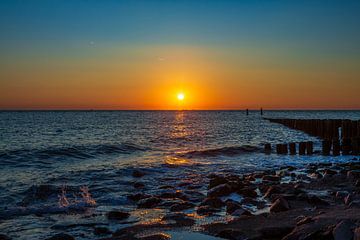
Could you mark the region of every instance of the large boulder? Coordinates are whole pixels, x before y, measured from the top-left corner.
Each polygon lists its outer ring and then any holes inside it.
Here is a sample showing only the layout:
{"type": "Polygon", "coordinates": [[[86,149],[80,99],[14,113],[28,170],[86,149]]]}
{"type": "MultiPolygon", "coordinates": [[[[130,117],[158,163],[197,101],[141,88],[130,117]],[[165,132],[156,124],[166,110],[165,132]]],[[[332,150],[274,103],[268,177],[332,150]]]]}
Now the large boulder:
{"type": "Polygon", "coordinates": [[[156,197],[150,197],[148,198],[142,199],[139,201],[138,202],[138,208],[152,208],[157,206],[161,201],[162,200],[156,197]]]}

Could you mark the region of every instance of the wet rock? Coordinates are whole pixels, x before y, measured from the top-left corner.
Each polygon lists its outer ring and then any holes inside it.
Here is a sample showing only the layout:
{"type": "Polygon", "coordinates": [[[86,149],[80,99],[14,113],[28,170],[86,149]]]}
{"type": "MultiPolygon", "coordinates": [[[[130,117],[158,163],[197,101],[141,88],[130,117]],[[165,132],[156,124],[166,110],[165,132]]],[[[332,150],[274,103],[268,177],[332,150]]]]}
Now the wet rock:
{"type": "Polygon", "coordinates": [[[248,216],[252,216],[252,213],[247,210],[243,209],[244,208],[240,208],[238,209],[237,209],[233,212],[230,214],[233,216],[239,217],[244,215],[248,216]]]}
{"type": "Polygon", "coordinates": [[[165,192],[161,193],[158,197],[164,199],[174,199],[176,198],[184,200],[188,200],[188,197],[180,191],[176,191],[174,192],[165,192]]]}
{"type": "Polygon", "coordinates": [[[139,188],[143,188],[146,186],[144,184],[139,182],[136,182],[133,184],[134,188],[139,189],[139,188]]]}
{"type": "Polygon", "coordinates": [[[309,204],[319,206],[326,206],[330,204],[326,201],[322,199],[317,196],[313,195],[308,195],[308,199],[307,200],[309,204]]]}
{"type": "Polygon", "coordinates": [[[58,234],[57,234],[51,237],[46,239],[47,240],[74,240],[76,239],[72,236],[64,233],[60,233],[58,234]]]}
{"type": "Polygon", "coordinates": [[[208,191],[208,196],[211,197],[217,197],[226,196],[230,194],[231,192],[231,187],[227,184],[222,184],[213,188],[208,191]]]}
{"type": "Polygon", "coordinates": [[[357,180],[355,183],[355,187],[360,187],[360,180],[357,180]]]}
{"type": "Polygon", "coordinates": [[[211,215],[216,212],[221,211],[217,208],[214,208],[210,206],[199,206],[196,210],[197,214],[202,215],[211,215]]]}
{"type": "Polygon", "coordinates": [[[228,182],[226,178],[222,176],[214,175],[213,175],[210,180],[209,183],[209,189],[211,189],[217,186],[222,184],[226,184],[228,182]]]}
{"type": "Polygon", "coordinates": [[[303,218],[298,221],[297,221],[296,225],[298,226],[309,223],[315,221],[310,217],[303,217],[303,218]]]}
{"type": "Polygon", "coordinates": [[[228,200],[227,202],[226,200],[226,212],[229,214],[231,214],[237,210],[242,208],[240,203],[232,200],[228,200]]]}
{"type": "Polygon", "coordinates": [[[159,234],[155,234],[151,235],[138,238],[140,240],[166,240],[171,239],[171,236],[167,234],[163,233],[157,233],[159,234]]]}
{"type": "Polygon", "coordinates": [[[108,212],[106,215],[109,220],[123,220],[129,217],[130,215],[129,213],[121,211],[115,210],[108,212]]]}
{"type": "Polygon", "coordinates": [[[262,239],[280,239],[282,238],[288,234],[293,230],[293,227],[285,226],[270,227],[264,226],[264,227],[260,229],[262,239]]]}
{"type": "Polygon", "coordinates": [[[195,204],[188,202],[181,202],[183,203],[178,203],[174,204],[170,207],[170,211],[180,211],[188,209],[195,207],[195,204]]]}
{"type": "Polygon", "coordinates": [[[272,204],[270,208],[270,212],[277,212],[286,211],[290,209],[290,207],[288,203],[284,198],[281,197],[279,198],[272,204]]]}
{"type": "Polygon", "coordinates": [[[347,220],[344,220],[342,221],[336,225],[332,232],[333,234],[334,240],[352,240],[353,238],[353,234],[352,229],[354,226],[354,225],[351,221],[347,220]]]}
{"type": "Polygon", "coordinates": [[[335,195],[336,198],[339,199],[343,199],[349,195],[349,192],[347,191],[337,191],[335,195]]]}
{"type": "Polygon", "coordinates": [[[0,240],[11,240],[11,238],[4,234],[0,234],[0,240]]]}
{"type": "Polygon", "coordinates": [[[282,191],[280,187],[276,186],[270,186],[267,190],[265,194],[264,195],[265,198],[267,198],[271,197],[272,194],[277,194],[282,193],[282,191]]]}
{"type": "Polygon", "coordinates": [[[244,204],[249,205],[247,204],[255,205],[255,207],[258,203],[259,202],[255,200],[255,199],[247,197],[246,197],[242,199],[241,203],[244,204]]]}
{"type": "Polygon", "coordinates": [[[226,239],[235,240],[243,240],[248,239],[241,231],[230,229],[226,229],[221,231],[215,236],[217,237],[226,239]]]}
{"type": "Polygon", "coordinates": [[[164,186],[160,186],[159,189],[172,189],[175,187],[168,185],[162,185],[164,186]]]}
{"type": "Polygon", "coordinates": [[[220,207],[224,206],[224,202],[221,199],[217,198],[208,198],[204,199],[201,203],[200,206],[209,206],[215,208],[222,208],[220,207]]]}
{"type": "Polygon", "coordinates": [[[151,197],[151,195],[140,193],[135,193],[137,194],[132,194],[127,196],[127,197],[129,200],[137,202],[138,201],[142,199],[149,198],[151,197]]]}
{"type": "Polygon", "coordinates": [[[94,230],[94,235],[107,235],[112,233],[108,228],[104,227],[95,227],[94,230]]]}
{"type": "Polygon", "coordinates": [[[347,177],[352,180],[356,180],[360,179],[360,170],[351,170],[347,172],[347,177]]]}
{"type": "Polygon", "coordinates": [[[278,176],[272,175],[266,175],[262,177],[262,180],[264,181],[277,182],[278,182],[282,179],[278,176]]]}
{"type": "Polygon", "coordinates": [[[142,198],[139,202],[138,200],[138,208],[151,208],[156,207],[160,202],[161,204],[161,199],[160,199],[156,197],[151,197],[143,199],[142,198]]]}
{"type": "Polygon", "coordinates": [[[324,171],[324,175],[333,175],[337,174],[337,171],[329,169],[327,169],[324,171]]]}
{"type": "Polygon", "coordinates": [[[360,240],[360,227],[357,227],[354,231],[354,240],[360,240]]]}
{"type": "Polygon", "coordinates": [[[135,170],[132,172],[132,176],[136,178],[139,178],[145,176],[143,175],[147,175],[145,173],[139,170],[135,170]]]}
{"type": "Polygon", "coordinates": [[[163,217],[162,220],[163,221],[175,221],[176,226],[179,227],[191,226],[195,224],[195,220],[189,217],[182,213],[171,213],[173,214],[168,214],[163,217]]]}
{"type": "Polygon", "coordinates": [[[247,187],[243,188],[236,192],[239,194],[245,197],[254,198],[256,198],[258,195],[255,189],[250,187],[247,187]]]}

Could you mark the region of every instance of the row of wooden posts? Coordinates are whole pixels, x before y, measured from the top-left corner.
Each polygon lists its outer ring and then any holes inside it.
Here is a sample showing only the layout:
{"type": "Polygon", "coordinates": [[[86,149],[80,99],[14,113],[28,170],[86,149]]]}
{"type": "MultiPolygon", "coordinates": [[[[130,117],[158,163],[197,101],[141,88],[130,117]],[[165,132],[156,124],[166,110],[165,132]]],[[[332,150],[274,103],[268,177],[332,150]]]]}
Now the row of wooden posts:
{"type": "MultiPolygon", "coordinates": [[[[336,140],[332,141],[324,140],[322,142],[322,149],[321,151],[322,155],[332,155],[337,156],[341,154],[346,155],[360,155],[360,137],[357,142],[350,142],[346,141],[341,143],[340,141],[336,140]]],[[[314,152],[314,145],[312,141],[303,142],[297,143],[294,142],[282,144],[276,144],[276,154],[285,154],[296,155],[297,153],[300,155],[312,155],[314,152]]],[[[272,150],[271,144],[267,143],[264,147],[265,154],[271,154],[272,150]]]]}
{"type": "MultiPolygon", "coordinates": [[[[265,118],[269,121],[282,124],[290,128],[300,130],[310,135],[318,137],[322,139],[322,155],[329,155],[331,154],[336,156],[341,154],[346,155],[360,155],[360,121],[333,119],[329,120],[329,119],[324,120],[318,119],[275,119],[265,118]]],[[[288,154],[289,151],[291,155],[296,155],[296,143],[291,143],[287,144],[276,144],[276,152],[279,154],[288,154]]],[[[313,142],[301,142],[299,145],[299,154],[302,155],[308,154],[309,155],[313,154],[313,142]]],[[[265,146],[265,153],[271,153],[271,146],[267,144],[265,146]]]]}
{"type": "Polygon", "coordinates": [[[360,120],[355,121],[351,120],[333,119],[282,119],[264,118],[271,122],[278,123],[282,124],[288,127],[293,129],[300,130],[310,135],[329,140],[338,140],[339,138],[344,139],[350,139],[354,137],[360,137],[360,120]],[[340,134],[338,133],[340,129],[340,134]]]}

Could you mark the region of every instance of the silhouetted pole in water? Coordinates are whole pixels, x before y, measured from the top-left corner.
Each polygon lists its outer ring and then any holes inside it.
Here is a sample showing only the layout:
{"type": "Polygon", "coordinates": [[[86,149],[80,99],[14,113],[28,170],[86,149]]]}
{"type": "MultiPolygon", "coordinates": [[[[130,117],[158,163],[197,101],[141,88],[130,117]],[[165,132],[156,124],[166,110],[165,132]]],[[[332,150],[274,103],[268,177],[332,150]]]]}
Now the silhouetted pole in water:
{"type": "Polygon", "coordinates": [[[260,109],[261,115],[263,115],[263,108],[260,109]]]}
{"type": "Polygon", "coordinates": [[[249,115],[249,111],[250,110],[246,109],[246,115],[249,115]]]}

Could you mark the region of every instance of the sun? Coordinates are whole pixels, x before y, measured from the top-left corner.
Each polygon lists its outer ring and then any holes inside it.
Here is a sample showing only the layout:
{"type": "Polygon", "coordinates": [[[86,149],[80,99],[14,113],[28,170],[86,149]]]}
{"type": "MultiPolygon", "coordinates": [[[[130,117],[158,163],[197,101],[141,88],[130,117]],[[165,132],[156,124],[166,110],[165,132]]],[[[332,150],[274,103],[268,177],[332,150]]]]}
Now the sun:
{"type": "Polygon", "coordinates": [[[186,96],[182,93],[179,93],[177,94],[177,98],[179,101],[183,101],[185,97],[186,96]]]}

